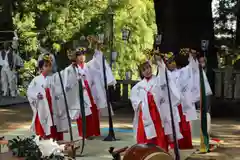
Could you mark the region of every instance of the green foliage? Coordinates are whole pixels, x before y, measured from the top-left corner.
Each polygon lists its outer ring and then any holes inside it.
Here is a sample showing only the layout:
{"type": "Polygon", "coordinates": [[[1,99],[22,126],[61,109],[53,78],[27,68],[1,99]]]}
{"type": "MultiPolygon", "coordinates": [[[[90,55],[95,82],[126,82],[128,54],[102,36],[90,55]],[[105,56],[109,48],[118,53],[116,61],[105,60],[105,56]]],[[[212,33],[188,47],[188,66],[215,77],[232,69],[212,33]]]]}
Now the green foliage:
{"type": "Polygon", "coordinates": [[[9,140],[8,146],[11,151],[12,151],[13,155],[13,156],[20,157],[27,157],[27,159],[32,160],[35,158],[36,159],[41,159],[42,154],[35,142],[33,141],[34,137],[33,135],[33,137],[22,139],[18,137],[11,140],[9,140]]]}
{"type": "Polygon", "coordinates": [[[18,88],[18,90],[21,96],[26,96],[26,93],[28,85],[35,76],[36,74],[36,70],[37,62],[36,60],[32,58],[32,59],[28,60],[30,61],[26,61],[24,62],[24,66],[21,70],[20,68],[19,74],[20,72],[20,78],[23,83],[18,88]]]}
{"type": "MultiPolygon", "coordinates": [[[[89,35],[104,32],[108,35],[109,27],[108,23],[110,16],[108,13],[108,0],[63,0],[65,1],[57,0],[24,0],[19,1],[14,12],[14,25],[18,32],[20,39],[20,48],[22,53],[35,57],[37,52],[37,47],[38,41],[56,51],[60,51],[62,49],[60,44],[63,42],[69,42],[75,39],[79,39],[81,35],[89,35]]],[[[113,11],[115,12],[114,21],[114,48],[119,54],[114,72],[117,78],[124,79],[126,71],[132,71],[135,79],[137,78],[136,70],[138,62],[142,54],[142,51],[147,48],[151,48],[153,43],[153,36],[156,32],[155,19],[155,15],[153,3],[151,0],[119,0],[117,4],[112,4],[113,11]],[[131,30],[130,40],[126,43],[122,42],[121,29],[126,26],[131,30]]],[[[107,49],[108,53],[109,56],[109,49],[107,49]]],[[[28,67],[28,61],[26,65],[28,67]]]]}
{"type": "Polygon", "coordinates": [[[156,32],[155,19],[155,14],[153,5],[153,1],[141,0],[136,0],[130,1],[125,1],[125,7],[121,8],[116,11],[116,15],[114,23],[115,25],[115,47],[119,54],[118,60],[116,66],[115,74],[117,78],[121,79],[125,79],[125,73],[130,70],[133,74],[133,79],[136,79],[138,77],[137,68],[138,63],[142,56],[142,52],[147,48],[152,48],[153,40],[153,36],[156,32]],[[122,36],[121,29],[126,26],[131,31],[130,38],[128,42],[124,43],[122,40],[122,36]]]}
{"type": "Polygon", "coordinates": [[[50,45],[50,48],[60,49],[56,42],[69,41],[73,37],[75,33],[79,32],[82,27],[90,21],[92,17],[103,11],[101,11],[106,5],[99,0],[91,0],[91,4],[89,0],[80,0],[82,1],[74,0],[68,0],[64,1],[54,0],[24,0],[19,2],[21,9],[14,11],[14,23],[15,27],[19,33],[21,41],[22,46],[21,48],[23,51],[31,53],[31,55],[35,55],[37,50],[37,37],[40,42],[46,45],[50,45]]]}
{"type": "Polygon", "coordinates": [[[28,54],[31,53],[36,53],[37,49],[37,36],[36,32],[34,32],[31,30],[35,28],[35,15],[34,13],[24,14],[24,16],[22,17],[20,17],[20,13],[18,13],[14,16],[13,21],[16,29],[17,29],[20,39],[20,53],[28,54]]]}
{"type": "Polygon", "coordinates": [[[64,160],[65,158],[64,156],[58,155],[53,155],[53,154],[48,157],[42,157],[42,154],[39,148],[36,144],[34,140],[35,136],[32,136],[28,138],[23,138],[23,139],[17,136],[18,137],[11,140],[9,140],[8,145],[9,149],[12,151],[13,155],[13,156],[18,157],[23,157],[27,160],[64,160]]]}
{"type": "Polygon", "coordinates": [[[217,7],[215,11],[214,24],[215,22],[215,35],[217,35],[217,40],[219,41],[220,45],[224,44],[225,45],[232,47],[234,40],[236,37],[236,21],[237,17],[240,12],[239,8],[237,4],[237,0],[218,0],[217,7]]]}

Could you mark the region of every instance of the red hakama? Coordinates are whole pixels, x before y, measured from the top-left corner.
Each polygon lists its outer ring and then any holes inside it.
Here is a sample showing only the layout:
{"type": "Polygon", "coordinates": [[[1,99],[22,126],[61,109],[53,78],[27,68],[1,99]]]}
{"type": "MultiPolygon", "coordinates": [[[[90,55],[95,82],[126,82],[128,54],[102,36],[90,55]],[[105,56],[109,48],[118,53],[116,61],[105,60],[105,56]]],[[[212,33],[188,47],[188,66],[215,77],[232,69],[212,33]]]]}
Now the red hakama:
{"type": "MultiPolygon", "coordinates": [[[[86,138],[88,138],[94,136],[100,136],[100,126],[99,115],[99,111],[95,103],[87,80],[84,80],[84,83],[90,100],[91,104],[91,110],[92,114],[87,116],[86,117],[86,138]]],[[[79,136],[82,137],[82,119],[80,116],[77,120],[77,121],[79,136]]]]}
{"type": "Polygon", "coordinates": [[[154,144],[160,147],[166,151],[168,151],[168,139],[166,135],[165,134],[163,126],[162,128],[162,123],[160,115],[156,105],[154,101],[154,98],[150,91],[149,93],[148,91],[148,97],[149,111],[156,130],[157,137],[156,137],[152,139],[147,139],[144,128],[144,122],[143,124],[142,113],[143,115],[141,108],[140,110],[138,123],[137,136],[137,142],[138,144],[149,143],[154,144]]]}
{"type": "MultiPolygon", "coordinates": [[[[180,131],[183,137],[182,139],[178,140],[179,149],[192,149],[193,147],[192,142],[191,129],[190,122],[188,122],[186,121],[186,117],[183,113],[182,106],[180,105],[179,104],[178,108],[180,119],[181,121],[179,123],[180,131]]],[[[174,144],[171,144],[171,148],[174,148],[174,144]]]]}
{"type": "MultiPolygon", "coordinates": [[[[53,122],[53,124],[55,126],[51,126],[51,134],[49,135],[45,135],[45,133],[41,124],[40,121],[38,114],[39,113],[37,113],[35,121],[35,132],[36,132],[35,134],[45,139],[49,139],[51,138],[57,140],[57,141],[62,140],[63,140],[63,132],[57,132],[57,128],[56,127],[53,122]]],[[[45,89],[46,96],[48,103],[49,109],[51,114],[52,120],[54,123],[53,119],[52,102],[51,94],[50,93],[50,89],[48,88],[45,89]]]]}

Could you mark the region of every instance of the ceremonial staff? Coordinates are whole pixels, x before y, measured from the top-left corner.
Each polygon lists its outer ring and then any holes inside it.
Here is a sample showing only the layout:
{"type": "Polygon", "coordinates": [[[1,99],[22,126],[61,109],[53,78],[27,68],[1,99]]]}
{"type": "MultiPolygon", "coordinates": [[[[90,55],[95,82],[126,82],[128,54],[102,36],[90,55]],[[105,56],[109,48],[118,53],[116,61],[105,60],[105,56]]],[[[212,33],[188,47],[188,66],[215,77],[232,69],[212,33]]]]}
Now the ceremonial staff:
{"type": "MultiPolygon", "coordinates": [[[[170,93],[169,80],[167,68],[165,65],[164,72],[165,72],[166,84],[168,95],[169,105],[170,109],[170,113],[172,129],[173,132],[174,146],[175,160],[180,160],[180,155],[179,150],[177,137],[176,133],[176,129],[174,119],[172,103],[170,95],[171,95],[170,93]]],[[[159,47],[161,44],[162,37],[161,35],[157,35],[155,40],[156,48],[157,46],[157,51],[154,53],[158,56],[159,56],[159,54],[162,58],[165,62],[165,63],[167,62],[163,55],[161,55],[160,54],[159,47]]]]}
{"type": "MultiPolygon", "coordinates": [[[[56,61],[56,64],[57,72],[59,76],[61,86],[63,94],[65,106],[66,111],[68,120],[69,130],[70,140],[72,144],[74,142],[73,138],[73,134],[72,130],[71,121],[69,110],[68,104],[67,102],[66,93],[64,87],[62,78],[58,65],[56,58],[56,56],[57,52],[56,54],[55,52],[54,57],[56,61]]],[[[74,149],[72,146],[72,150],[74,150],[74,149]]],[[[75,158],[74,156],[73,158],[75,158]]]]}
{"type": "MultiPolygon", "coordinates": [[[[53,54],[56,61],[56,66],[59,77],[60,82],[63,94],[65,106],[66,111],[67,115],[69,128],[69,132],[71,144],[74,143],[73,136],[72,128],[71,124],[71,120],[70,116],[69,109],[67,101],[66,94],[64,87],[62,78],[59,67],[58,68],[57,58],[56,54],[58,53],[56,52],[53,54]]],[[[46,32],[49,39],[49,41],[50,39],[51,41],[50,36],[47,30],[45,29],[46,32]]],[[[74,147],[72,145],[72,151],[74,151],[74,147]]],[[[73,158],[75,158],[75,153],[74,156],[73,158]]]]}
{"type": "Polygon", "coordinates": [[[82,145],[80,154],[81,156],[84,150],[85,145],[86,131],[86,116],[84,104],[84,98],[83,89],[82,78],[79,74],[78,76],[77,68],[78,69],[76,61],[77,56],[77,52],[85,52],[85,50],[80,50],[82,51],[75,51],[74,56],[73,54],[74,58],[73,60],[71,57],[72,62],[76,63],[73,65],[73,69],[76,75],[79,79],[78,80],[79,94],[80,104],[80,108],[82,120],[82,145]]]}
{"type": "MultiPolygon", "coordinates": [[[[207,119],[207,111],[208,113],[207,106],[207,98],[205,85],[203,72],[204,72],[202,67],[200,63],[198,67],[199,68],[200,88],[200,102],[201,124],[200,141],[200,151],[201,153],[205,153],[209,152],[210,147],[209,146],[209,139],[207,119]]],[[[201,43],[201,48],[204,53],[204,58],[206,61],[206,54],[208,50],[209,46],[209,41],[207,40],[202,40],[201,43]]],[[[207,64],[207,61],[206,62],[207,64]]],[[[207,69],[207,66],[206,67],[207,69]]]]}
{"type": "MultiPolygon", "coordinates": [[[[109,132],[107,137],[105,137],[104,141],[116,141],[115,135],[113,127],[112,112],[110,101],[110,97],[107,83],[106,68],[105,61],[106,60],[104,55],[102,55],[102,64],[103,70],[104,84],[106,95],[108,111],[109,119],[108,118],[109,122],[109,132]]],[[[100,39],[104,37],[98,37],[98,39],[97,39],[93,37],[89,37],[90,42],[92,41],[91,40],[96,43],[96,49],[100,50],[103,44],[104,39],[100,39]]],[[[91,45],[91,43],[89,44],[91,45]]]]}
{"type": "Polygon", "coordinates": [[[175,160],[180,160],[180,155],[179,151],[177,138],[176,133],[176,131],[174,119],[172,105],[172,103],[170,95],[169,80],[167,71],[167,67],[165,67],[165,74],[167,87],[168,95],[169,105],[170,109],[171,121],[173,133],[174,145],[175,160]]]}
{"type": "Polygon", "coordinates": [[[82,79],[81,78],[78,80],[79,90],[80,106],[82,119],[82,145],[80,154],[81,156],[84,150],[85,143],[86,133],[86,117],[84,103],[83,87],[82,83],[82,79]]]}
{"type": "Polygon", "coordinates": [[[105,63],[105,59],[104,54],[102,58],[103,67],[104,83],[106,93],[107,103],[108,110],[109,120],[109,131],[108,136],[103,140],[106,141],[116,141],[115,135],[113,127],[112,113],[111,109],[110,98],[109,92],[107,84],[106,70],[105,63]]]}

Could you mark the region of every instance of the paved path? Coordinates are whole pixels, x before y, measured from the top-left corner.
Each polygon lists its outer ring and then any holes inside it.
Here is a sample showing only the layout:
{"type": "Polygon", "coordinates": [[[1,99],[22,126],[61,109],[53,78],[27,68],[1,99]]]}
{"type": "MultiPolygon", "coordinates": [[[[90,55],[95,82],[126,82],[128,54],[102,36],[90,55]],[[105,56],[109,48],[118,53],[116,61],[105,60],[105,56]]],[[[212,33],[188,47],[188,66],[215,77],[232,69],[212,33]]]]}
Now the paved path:
{"type": "MultiPolygon", "coordinates": [[[[102,133],[103,137],[98,137],[97,139],[86,142],[85,155],[81,160],[95,160],[97,156],[99,160],[107,160],[112,159],[107,150],[112,146],[117,148],[121,148],[126,146],[130,146],[134,144],[134,139],[132,135],[132,118],[132,114],[130,110],[122,110],[117,112],[115,117],[114,115],[114,127],[118,129],[116,129],[116,137],[120,139],[119,141],[115,142],[103,142],[102,140],[107,134],[107,119],[102,117],[101,123],[102,133]]],[[[239,150],[240,144],[240,134],[235,131],[240,131],[240,122],[232,120],[224,120],[214,119],[212,123],[212,133],[217,137],[224,140],[224,144],[219,148],[212,153],[207,154],[203,155],[194,155],[187,159],[190,160],[198,160],[202,159],[221,160],[236,160],[240,159],[240,154],[239,150]]],[[[5,135],[8,140],[18,135],[23,136],[27,136],[32,134],[28,130],[31,120],[32,116],[32,112],[30,107],[22,106],[17,106],[10,108],[0,108],[0,135],[5,135]]],[[[189,151],[181,151],[182,160],[184,159],[196,150],[191,150],[189,151]]],[[[76,126],[73,122],[73,128],[75,140],[78,137],[77,134],[76,126]]],[[[65,138],[68,139],[69,138],[68,134],[65,134],[65,138]]],[[[193,141],[197,142],[198,138],[193,141]]]]}

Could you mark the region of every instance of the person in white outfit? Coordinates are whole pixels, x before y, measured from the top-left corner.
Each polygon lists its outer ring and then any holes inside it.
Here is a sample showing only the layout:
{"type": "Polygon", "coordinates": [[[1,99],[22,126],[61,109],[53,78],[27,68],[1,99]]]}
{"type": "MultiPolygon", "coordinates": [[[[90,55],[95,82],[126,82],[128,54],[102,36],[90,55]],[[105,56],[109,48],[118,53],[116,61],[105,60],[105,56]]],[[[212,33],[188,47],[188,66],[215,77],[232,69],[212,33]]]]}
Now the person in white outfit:
{"type": "Polygon", "coordinates": [[[57,71],[57,66],[55,58],[55,56],[47,50],[45,48],[39,47],[39,50],[41,54],[40,54],[38,58],[38,63],[45,55],[49,55],[51,59],[52,63],[52,73],[56,73],[57,71]]]}
{"type": "Polygon", "coordinates": [[[17,68],[22,65],[22,60],[19,55],[18,55],[14,52],[10,46],[11,46],[11,43],[7,42],[4,43],[4,48],[0,53],[0,65],[2,66],[1,73],[1,80],[2,86],[3,96],[8,96],[8,92],[10,89],[10,94],[12,97],[16,97],[17,93],[16,72],[17,68]]]}

